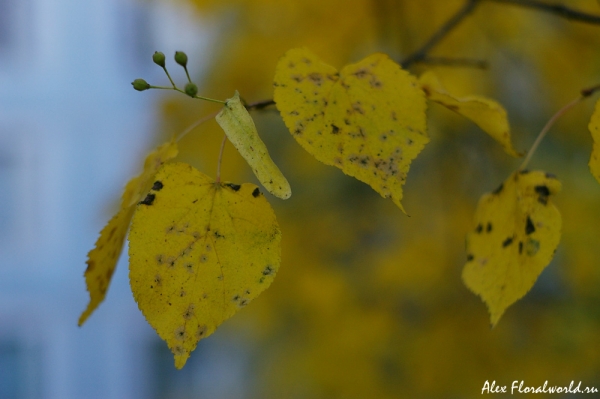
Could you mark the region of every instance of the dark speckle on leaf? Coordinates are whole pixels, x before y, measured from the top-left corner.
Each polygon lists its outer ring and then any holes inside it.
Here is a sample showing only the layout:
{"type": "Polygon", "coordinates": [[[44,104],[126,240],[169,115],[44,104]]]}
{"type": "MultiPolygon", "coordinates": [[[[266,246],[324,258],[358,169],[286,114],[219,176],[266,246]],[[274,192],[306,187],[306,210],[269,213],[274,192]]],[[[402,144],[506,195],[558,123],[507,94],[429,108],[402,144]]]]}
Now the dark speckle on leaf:
{"type": "Polygon", "coordinates": [[[534,225],[530,217],[528,215],[526,222],[526,224],[525,231],[527,235],[532,234],[536,230],[534,225]]]}
{"type": "Polygon", "coordinates": [[[152,187],[152,190],[157,191],[159,191],[164,187],[162,182],[157,180],[158,181],[155,181],[152,187]]]}
{"type": "Polygon", "coordinates": [[[467,262],[469,262],[473,260],[474,258],[475,257],[471,254],[468,254],[467,257],[467,262]]]}
{"type": "Polygon", "coordinates": [[[155,194],[147,194],[147,195],[144,200],[140,201],[139,204],[146,205],[152,205],[153,202],[155,198],[155,194]]]}
{"type": "Polygon", "coordinates": [[[550,191],[547,186],[543,185],[538,185],[540,186],[535,186],[534,190],[538,195],[538,202],[539,202],[545,205],[547,204],[548,198],[550,194],[550,191]]]}
{"type": "Polygon", "coordinates": [[[513,241],[513,237],[508,237],[507,239],[503,241],[502,246],[505,247],[509,246],[513,241]]]}
{"type": "Polygon", "coordinates": [[[488,233],[492,231],[492,226],[491,222],[489,222],[487,223],[486,232],[488,232],[488,233]]]}
{"type": "Polygon", "coordinates": [[[481,233],[483,230],[483,226],[482,224],[478,224],[478,225],[475,230],[477,233],[481,233]]]}
{"type": "Polygon", "coordinates": [[[232,189],[232,190],[236,192],[240,190],[241,186],[237,184],[229,183],[228,183],[224,185],[226,186],[232,189]]]}
{"type": "Polygon", "coordinates": [[[260,191],[259,188],[254,188],[256,189],[252,192],[252,196],[255,198],[259,196],[260,195],[260,191]]]}

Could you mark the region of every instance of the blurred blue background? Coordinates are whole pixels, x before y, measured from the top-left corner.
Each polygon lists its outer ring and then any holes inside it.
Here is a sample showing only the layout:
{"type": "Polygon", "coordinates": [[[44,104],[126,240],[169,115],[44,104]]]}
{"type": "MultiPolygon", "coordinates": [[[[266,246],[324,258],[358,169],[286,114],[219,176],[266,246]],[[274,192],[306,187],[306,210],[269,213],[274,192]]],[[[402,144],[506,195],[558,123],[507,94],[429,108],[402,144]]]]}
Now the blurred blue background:
{"type": "Polygon", "coordinates": [[[211,27],[192,22],[190,9],[147,1],[121,0],[95,0],[76,2],[65,0],[0,0],[0,399],[68,398],[126,398],[183,397],[202,388],[202,397],[238,396],[239,388],[235,383],[218,380],[224,361],[230,377],[241,376],[243,370],[227,357],[228,351],[217,338],[209,349],[200,348],[185,371],[176,375],[171,354],[139,312],[129,289],[126,259],[120,261],[106,300],[81,329],[76,322],[89,300],[83,277],[87,252],[92,248],[100,230],[114,211],[125,182],[139,171],[145,152],[153,146],[157,120],[154,103],[159,96],[135,92],[129,83],[136,77],[163,77],[159,68],[152,64],[151,55],[157,49],[169,54],[184,48],[199,66],[198,53],[211,51],[211,27]],[[182,385],[187,392],[177,391],[182,385]]]}

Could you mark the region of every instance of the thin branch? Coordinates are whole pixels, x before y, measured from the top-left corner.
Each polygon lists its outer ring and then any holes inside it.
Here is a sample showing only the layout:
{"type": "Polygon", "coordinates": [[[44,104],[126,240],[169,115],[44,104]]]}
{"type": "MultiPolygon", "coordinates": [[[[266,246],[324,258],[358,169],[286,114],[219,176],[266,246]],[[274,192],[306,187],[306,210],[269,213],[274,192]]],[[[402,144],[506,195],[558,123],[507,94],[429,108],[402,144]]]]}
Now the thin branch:
{"type": "Polygon", "coordinates": [[[537,137],[532,146],[528,152],[523,162],[519,168],[519,170],[525,170],[528,164],[539,145],[547,133],[557,120],[565,113],[586,98],[582,95],[581,95],[563,107],[555,114],[551,118],[546,124],[542,130],[537,137]]]}
{"type": "Polygon", "coordinates": [[[217,173],[215,181],[216,183],[220,183],[221,177],[221,167],[224,150],[225,144],[227,140],[227,136],[225,135],[224,134],[223,139],[220,148],[219,156],[218,158],[217,173]]]}
{"type": "Polygon", "coordinates": [[[430,56],[426,56],[418,62],[421,63],[431,65],[439,65],[453,67],[467,67],[481,69],[489,69],[489,63],[485,60],[466,58],[439,57],[430,56]]]}
{"type": "Polygon", "coordinates": [[[267,100],[263,100],[252,103],[245,106],[248,111],[253,110],[259,110],[275,104],[275,102],[272,98],[267,100]]]}
{"type": "Polygon", "coordinates": [[[600,91],[600,84],[584,89],[580,90],[580,96],[573,100],[562,108],[553,116],[551,118],[544,127],[536,139],[532,146],[528,152],[526,157],[519,169],[520,170],[524,170],[541,142],[549,130],[553,125],[556,121],[559,118],[565,113],[576,105],[597,92],[600,91]]]}
{"type": "Polygon", "coordinates": [[[554,14],[567,19],[580,22],[592,24],[600,24],[600,16],[586,13],[567,7],[561,4],[550,4],[543,1],[535,0],[488,0],[493,2],[509,4],[517,6],[526,7],[554,14]]]}
{"type": "Polygon", "coordinates": [[[462,8],[457,11],[450,19],[435,32],[425,44],[407,57],[401,63],[402,68],[406,69],[411,65],[417,62],[419,62],[426,58],[429,51],[443,39],[466,17],[473,12],[473,11],[480,2],[480,0],[466,0],[462,8]]]}

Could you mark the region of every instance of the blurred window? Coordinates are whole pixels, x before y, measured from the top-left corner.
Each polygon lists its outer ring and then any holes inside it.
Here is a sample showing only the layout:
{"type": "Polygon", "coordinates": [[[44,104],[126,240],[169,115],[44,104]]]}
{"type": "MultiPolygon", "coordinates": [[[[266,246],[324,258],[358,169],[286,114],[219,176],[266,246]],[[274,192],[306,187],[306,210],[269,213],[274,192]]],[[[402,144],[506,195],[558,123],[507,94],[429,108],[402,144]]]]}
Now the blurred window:
{"type": "Polygon", "coordinates": [[[29,0],[0,0],[0,57],[11,56],[21,50],[25,47],[26,38],[28,34],[28,23],[30,23],[29,0]]]}
{"type": "Polygon", "coordinates": [[[129,65],[137,71],[141,68],[146,68],[151,65],[150,58],[154,51],[154,39],[152,21],[152,1],[141,2],[139,1],[123,1],[119,3],[119,11],[117,14],[118,30],[117,35],[118,40],[117,47],[120,53],[120,59],[126,60],[129,65]]]}
{"type": "MultiPolygon", "coordinates": [[[[15,215],[16,217],[17,200],[16,195],[18,184],[18,170],[14,152],[14,145],[10,145],[9,140],[0,135],[0,241],[4,241],[10,238],[10,234],[14,231],[16,224],[15,215]]],[[[4,397],[0,395],[0,399],[4,397]]]]}
{"type": "Polygon", "coordinates": [[[0,398],[5,399],[34,399],[41,398],[40,357],[38,352],[32,350],[13,338],[6,338],[0,337],[0,398]]]}

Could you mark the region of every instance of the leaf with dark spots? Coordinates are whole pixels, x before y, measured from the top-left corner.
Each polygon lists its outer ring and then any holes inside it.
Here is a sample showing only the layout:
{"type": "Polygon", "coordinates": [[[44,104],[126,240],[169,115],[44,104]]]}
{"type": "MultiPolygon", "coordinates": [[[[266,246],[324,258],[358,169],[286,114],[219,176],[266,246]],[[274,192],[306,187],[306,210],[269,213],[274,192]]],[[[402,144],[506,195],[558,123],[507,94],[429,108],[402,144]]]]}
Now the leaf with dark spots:
{"type": "Polygon", "coordinates": [[[473,255],[473,260],[465,263],[463,271],[463,280],[468,288],[481,297],[488,307],[492,324],[496,324],[506,309],[529,291],[544,268],[548,265],[560,240],[561,222],[560,214],[551,202],[551,195],[561,190],[560,182],[539,171],[526,172],[528,173],[515,172],[503,182],[503,190],[483,195],[479,202],[475,216],[476,229],[467,235],[467,253],[473,255]],[[543,205],[539,200],[540,195],[545,199],[543,205]],[[481,235],[485,225],[486,233],[481,235]]]}

